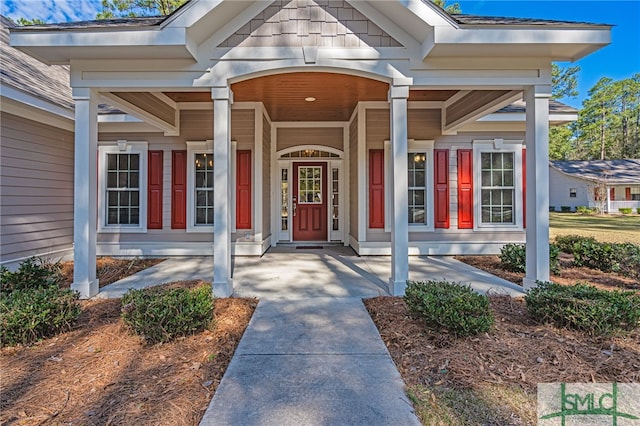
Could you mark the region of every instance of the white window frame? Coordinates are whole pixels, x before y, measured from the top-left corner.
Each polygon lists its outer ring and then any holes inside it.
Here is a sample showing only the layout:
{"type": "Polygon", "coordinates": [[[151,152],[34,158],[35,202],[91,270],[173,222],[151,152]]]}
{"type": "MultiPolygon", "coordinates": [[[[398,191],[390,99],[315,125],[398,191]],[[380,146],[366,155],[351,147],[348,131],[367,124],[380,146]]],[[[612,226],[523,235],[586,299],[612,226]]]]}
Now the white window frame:
{"type": "Polygon", "coordinates": [[[474,186],[474,197],[475,203],[474,216],[474,231],[488,230],[493,231],[523,231],[522,190],[523,177],[522,158],[523,140],[514,140],[495,139],[491,140],[473,140],[474,186]],[[514,220],[513,224],[497,223],[482,223],[481,192],[482,188],[481,184],[482,180],[481,153],[513,153],[514,169],[514,181],[513,214],[514,220]]]}
{"type": "MultiPolygon", "coordinates": [[[[425,211],[426,219],[426,223],[408,223],[408,232],[431,232],[435,231],[435,218],[434,173],[434,152],[435,140],[420,140],[408,139],[408,154],[424,153],[426,157],[425,162],[425,199],[426,207],[425,211]]],[[[385,232],[390,232],[393,224],[392,215],[391,191],[392,179],[390,166],[391,162],[391,145],[390,141],[385,141],[384,149],[385,197],[385,232]]]]}
{"type": "Polygon", "coordinates": [[[105,233],[143,233],[147,232],[147,196],[148,186],[147,182],[148,176],[148,143],[145,141],[133,141],[119,140],[115,143],[111,142],[99,142],[98,151],[99,160],[98,163],[98,232],[105,233]],[[139,154],[140,158],[139,165],[139,225],[107,225],[107,199],[106,195],[107,191],[107,154],[139,154]]]}
{"type": "MultiPolygon", "coordinates": [[[[213,158],[213,140],[205,141],[186,141],[187,149],[187,207],[186,211],[187,215],[187,227],[186,232],[191,233],[212,233],[214,229],[213,224],[209,225],[195,225],[195,218],[195,155],[205,153],[213,158]]],[[[214,177],[215,175],[215,163],[214,165],[214,177]]],[[[217,207],[214,204],[214,209],[217,207]]]]}

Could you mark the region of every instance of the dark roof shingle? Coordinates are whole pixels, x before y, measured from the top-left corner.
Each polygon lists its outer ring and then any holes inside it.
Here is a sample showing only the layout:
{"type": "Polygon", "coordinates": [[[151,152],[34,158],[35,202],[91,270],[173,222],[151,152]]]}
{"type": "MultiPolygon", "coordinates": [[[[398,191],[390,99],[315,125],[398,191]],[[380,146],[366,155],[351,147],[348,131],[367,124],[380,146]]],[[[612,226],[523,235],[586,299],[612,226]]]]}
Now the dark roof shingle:
{"type": "Polygon", "coordinates": [[[579,178],[593,181],[604,182],[610,184],[640,184],[640,159],[624,159],[620,160],[590,160],[568,161],[550,161],[551,166],[563,173],[579,178]]]}

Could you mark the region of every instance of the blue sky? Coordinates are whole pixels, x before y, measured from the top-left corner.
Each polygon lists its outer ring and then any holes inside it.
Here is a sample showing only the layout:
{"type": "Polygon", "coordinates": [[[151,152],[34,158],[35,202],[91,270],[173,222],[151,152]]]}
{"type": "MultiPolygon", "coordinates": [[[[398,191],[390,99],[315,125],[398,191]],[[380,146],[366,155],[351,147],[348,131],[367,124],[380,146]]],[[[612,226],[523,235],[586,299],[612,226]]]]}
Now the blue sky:
{"type": "MultiPolygon", "coordinates": [[[[602,23],[615,25],[612,31],[612,44],[577,62],[582,70],[579,76],[579,87],[580,95],[576,100],[563,100],[576,107],[580,106],[588,91],[601,77],[609,77],[615,80],[627,78],[636,73],[640,73],[640,0],[539,0],[535,1],[525,0],[459,0],[463,13],[494,16],[524,17],[602,23]]],[[[47,22],[62,22],[92,19],[101,8],[101,0],[0,0],[2,14],[14,19],[22,17],[42,19],[47,22]]]]}

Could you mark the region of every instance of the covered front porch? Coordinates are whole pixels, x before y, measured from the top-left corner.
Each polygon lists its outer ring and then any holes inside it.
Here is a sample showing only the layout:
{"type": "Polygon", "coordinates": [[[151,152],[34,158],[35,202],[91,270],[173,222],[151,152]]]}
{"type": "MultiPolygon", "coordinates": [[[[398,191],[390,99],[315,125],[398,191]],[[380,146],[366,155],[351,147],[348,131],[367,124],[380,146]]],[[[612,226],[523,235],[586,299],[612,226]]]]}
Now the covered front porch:
{"type": "Polygon", "coordinates": [[[216,296],[234,295],[232,255],[259,254],[284,242],[337,242],[351,247],[361,255],[391,255],[386,287],[392,295],[403,294],[409,274],[409,255],[495,253],[503,243],[527,241],[526,289],[549,277],[548,216],[548,138],[551,61],[576,60],[610,42],[610,26],[450,15],[430,2],[283,0],[270,1],[192,0],[169,17],[12,29],[13,45],[52,63],[69,64],[75,104],[74,286],[84,298],[96,295],[95,255],[213,255],[213,285],[216,296]],[[494,122],[478,120],[521,98],[526,104],[526,119],[497,129],[494,122]],[[125,113],[108,118],[98,116],[98,103],[106,103],[125,113]]]}

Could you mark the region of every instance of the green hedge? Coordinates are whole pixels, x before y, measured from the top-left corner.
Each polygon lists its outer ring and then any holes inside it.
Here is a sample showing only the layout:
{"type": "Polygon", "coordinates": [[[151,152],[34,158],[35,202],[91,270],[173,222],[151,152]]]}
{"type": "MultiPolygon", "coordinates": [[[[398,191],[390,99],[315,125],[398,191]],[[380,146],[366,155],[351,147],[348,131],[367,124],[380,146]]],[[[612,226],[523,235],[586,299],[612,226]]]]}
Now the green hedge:
{"type": "Polygon", "coordinates": [[[48,337],[69,329],[80,315],[81,309],[77,302],[80,294],[68,289],[61,289],[58,285],[60,278],[55,265],[32,258],[22,263],[17,271],[11,272],[4,268],[0,268],[0,345],[5,346],[31,343],[42,338],[48,337]]]}
{"type": "Polygon", "coordinates": [[[160,290],[152,288],[140,290],[131,289],[122,297],[122,318],[125,324],[135,333],[143,337],[150,344],[169,341],[176,337],[195,333],[203,330],[211,325],[213,318],[213,297],[210,286],[203,286],[193,289],[182,289],[160,290]]]}
{"type": "Polygon", "coordinates": [[[629,243],[615,243],[599,242],[593,238],[575,235],[557,236],[555,242],[561,250],[574,256],[573,264],[576,266],[582,266],[607,272],[616,272],[634,278],[640,278],[640,245],[629,243]]]}
{"type": "MultiPolygon", "coordinates": [[[[525,273],[526,271],[526,244],[517,244],[511,243],[504,245],[501,249],[501,254],[499,255],[502,268],[509,271],[525,273]]],[[[559,263],[558,259],[559,253],[559,248],[554,244],[549,244],[550,268],[553,273],[559,272],[559,263]]]]}
{"type": "Polygon", "coordinates": [[[600,290],[592,286],[580,283],[572,286],[565,286],[549,282],[538,282],[538,286],[530,290],[525,294],[526,309],[535,321],[542,323],[553,323],[557,326],[580,330],[592,335],[610,335],[634,329],[640,325],[640,295],[634,292],[612,291],[600,290]]]}
{"type": "Polygon", "coordinates": [[[26,344],[57,334],[70,328],[80,314],[81,309],[77,302],[79,294],[70,290],[52,286],[44,288],[16,290],[10,293],[3,293],[0,297],[0,341],[3,346],[7,345],[26,344]]]}
{"type": "Polygon", "coordinates": [[[411,313],[423,319],[427,326],[438,331],[443,328],[457,336],[468,336],[488,331],[494,323],[494,318],[489,306],[489,300],[486,296],[475,293],[470,287],[446,281],[436,281],[414,282],[410,281],[407,286],[404,298],[411,313]]]}
{"type": "Polygon", "coordinates": [[[633,209],[629,207],[627,208],[619,208],[619,212],[623,214],[623,215],[627,215],[632,213],[633,209]]]}

